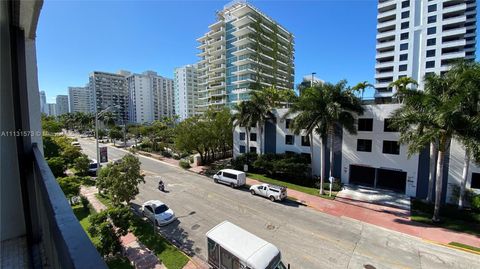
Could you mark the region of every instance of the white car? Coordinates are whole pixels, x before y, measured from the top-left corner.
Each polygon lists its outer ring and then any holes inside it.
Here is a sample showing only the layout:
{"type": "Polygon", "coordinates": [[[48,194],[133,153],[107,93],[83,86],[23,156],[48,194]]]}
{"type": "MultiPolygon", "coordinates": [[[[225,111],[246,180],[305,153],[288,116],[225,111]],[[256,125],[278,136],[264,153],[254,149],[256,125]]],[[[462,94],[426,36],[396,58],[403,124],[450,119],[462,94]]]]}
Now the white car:
{"type": "Polygon", "coordinates": [[[97,171],[99,167],[98,168],[98,163],[95,159],[91,161],[88,167],[88,174],[91,176],[97,176],[97,171]]]}
{"type": "Polygon", "coordinates": [[[158,200],[151,200],[146,202],[142,206],[142,214],[147,218],[153,222],[158,226],[163,226],[168,224],[177,219],[172,209],[170,209],[167,205],[162,202],[158,200]]]}
{"type": "Polygon", "coordinates": [[[268,198],[272,201],[280,201],[284,200],[287,196],[287,188],[285,187],[267,184],[260,184],[258,185],[253,185],[250,187],[250,191],[252,195],[258,195],[263,196],[268,198]]]}

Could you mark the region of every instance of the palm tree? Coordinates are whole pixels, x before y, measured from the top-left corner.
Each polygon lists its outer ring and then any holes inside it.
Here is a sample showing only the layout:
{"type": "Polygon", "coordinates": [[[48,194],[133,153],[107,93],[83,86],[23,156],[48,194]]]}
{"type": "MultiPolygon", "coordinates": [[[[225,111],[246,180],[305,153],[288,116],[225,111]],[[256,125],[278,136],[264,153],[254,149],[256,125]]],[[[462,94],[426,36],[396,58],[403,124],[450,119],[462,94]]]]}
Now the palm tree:
{"type": "Polygon", "coordinates": [[[251,101],[243,101],[237,104],[236,104],[234,109],[235,111],[233,115],[233,126],[245,127],[246,137],[246,153],[249,153],[250,137],[250,133],[251,127],[254,123],[258,121],[258,114],[256,114],[256,109],[254,105],[251,101]]]}
{"type": "Polygon", "coordinates": [[[418,86],[418,82],[412,78],[410,77],[402,77],[400,78],[399,78],[395,81],[390,83],[389,86],[389,87],[397,89],[396,90],[395,95],[399,101],[400,102],[402,102],[403,98],[402,94],[400,93],[407,89],[409,85],[412,85],[416,87],[418,86]]]}
{"type": "Polygon", "coordinates": [[[353,87],[352,86],[352,90],[356,91],[360,91],[361,93],[361,100],[363,100],[364,94],[366,88],[370,88],[374,86],[367,81],[364,81],[359,83],[353,87]]]}
{"type": "Polygon", "coordinates": [[[259,153],[262,154],[263,152],[263,129],[266,121],[270,120],[274,118],[272,111],[273,109],[282,107],[286,107],[296,99],[296,97],[293,90],[280,90],[274,87],[270,87],[257,91],[252,91],[250,94],[250,100],[253,105],[252,109],[254,114],[256,115],[254,123],[256,124],[259,138],[258,137],[259,153]]]}
{"type": "Polygon", "coordinates": [[[292,105],[287,114],[291,114],[295,115],[292,123],[296,132],[304,128],[306,133],[312,136],[314,132],[320,136],[321,146],[321,151],[322,171],[320,177],[320,194],[323,194],[323,186],[325,171],[325,147],[323,143],[324,138],[328,138],[330,143],[330,159],[329,176],[333,178],[333,148],[335,141],[335,130],[337,126],[341,126],[351,134],[356,134],[355,115],[363,114],[363,108],[360,100],[351,89],[346,89],[346,81],[343,80],[335,84],[329,83],[318,84],[311,88],[306,89],[295,103],[292,105]]]}
{"type": "MultiPolygon", "coordinates": [[[[434,222],[439,221],[445,155],[448,151],[453,138],[466,139],[473,139],[478,143],[479,131],[474,122],[479,118],[473,119],[467,112],[468,110],[464,107],[475,107],[478,111],[478,100],[475,104],[471,104],[469,99],[471,88],[467,87],[459,80],[459,76],[457,72],[453,71],[441,76],[436,74],[429,75],[425,79],[425,92],[403,88],[400,91],[405,101],[403,106],[393,113],[393,126],[397,127],[401,133],[399,142],[408,144],[409,155],[420,151],[430,143],[435,142],[438,150],[437,160],[436,161],[435,198],[434,213],[432,219],[434,222]]],[[[476,93],[478,97],[478,88],[476,93]]]]}

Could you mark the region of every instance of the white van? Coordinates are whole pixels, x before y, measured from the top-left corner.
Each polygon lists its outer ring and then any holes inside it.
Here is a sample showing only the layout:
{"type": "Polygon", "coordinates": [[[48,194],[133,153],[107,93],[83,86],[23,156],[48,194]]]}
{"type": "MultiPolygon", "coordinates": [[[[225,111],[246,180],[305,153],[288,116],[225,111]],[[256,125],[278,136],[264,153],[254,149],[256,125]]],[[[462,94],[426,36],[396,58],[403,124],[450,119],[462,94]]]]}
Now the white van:
{"type": "Polygon", "coordinates": [[[217,183],[223,183],[231,186],[232,188],[241,186],[245,185],[246,181],[246,175],[244,172],[231,169],[222,169],[213,176],[214,182],[217,183]]]}
{"type": "Polygon", "coordinates": [[[208,264],[215,269],[235,269],[239,268],[260,269],[286,269],[285,265],[281,262],[281,254],[278,248],[272,244],[227,221],[224,221],[216,226],[206,233],[208,254],[208,264]]]}

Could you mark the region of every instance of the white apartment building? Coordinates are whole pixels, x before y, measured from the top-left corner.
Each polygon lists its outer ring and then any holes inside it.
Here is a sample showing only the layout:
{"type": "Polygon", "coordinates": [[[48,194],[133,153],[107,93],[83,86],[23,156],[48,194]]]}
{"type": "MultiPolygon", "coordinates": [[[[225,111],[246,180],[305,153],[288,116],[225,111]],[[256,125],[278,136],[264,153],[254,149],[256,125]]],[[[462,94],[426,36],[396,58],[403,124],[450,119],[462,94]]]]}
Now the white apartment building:
{"type": "Polygon", "coordinates": [[[94,96],[94,111],[100,112],[112,106],[111,111],[115,116],[117,124],[122,124],[128,121],[128,92],[125,75],[119,74],[95,71],[90,74],[89,81],[89,87],[92,91],[94,96]]]}
{"type": "Polygon", "coordinates": [[[155,120],[159,120],[165,117],[171,117],[174,115],[173,86],[173,80],[159,76],[155,71],[146,71],[141,74],[137,74],[123,73],[128,76],[126,77],[129,96],[129,121],[133,123],[140,123],[140,124],[153,122],[155,120]]]}
{"type": "Polygon", "coordinates": [[[476,0],[459,1],[455,0],[424,0],[420,1],[406,0],[379,0],[378,5],[376,46],[375,85],[376,90],[375,99],[389,101],[394,93],[394,89],[389,88],[389,84],[399,78],[406,76],[411,77],[420,83],[418,89],[423,89],[423,80],[425,75],[429,73],[441,73],[448,70],[448,65],[457,59],[475,59],[476,33],[476,0]]]}
{"type": "Polygon", "coordinates": [[[58,115],[56,113],[56,104],[54,103],[47,103],[46,106],[46,114],[49,116],[54,116],[58,115]]]}
{"type": "Polygon", "coordinates": [[[268,16],[247,2],[237,0],[226,5],[223,10],[217,12],[217,21],[209,26],[209,32],[196,40],[201,44],[197,47],[202,51],[197,55],[201,58],[198,65],[199,79],[199,103],[197,107],[202,111],[209,107],[221,107],[227,105],[231,106],[239,101],[249,99],[249,91],[265,87],[274,86],[280,89],[294,89],[294,38],[292,34],[268,16]]]}
{"type": "Polygon", "coordinates": [[[48,109],[46,101],[46,95],[45,91],[41,91],[39,92],[40,100],[40,112],[43,113],[48,114],[48,109]]]}
{"type": "Polygon", "coordinates": [[[88,86],[84,87],[69,87],[69,92],[70,112],[73,113],[79,112],[88,113],[94,113],[94,100],[93,91],[88,86]]]}
{"type": "Polygon", "coordinates": [[[69,113],[69,104],[68,95],[57,95],[56,98],[56,115],[58,116],[60,115],[69,113]]]}
{"type": "Polygon", "coordinates": [[[187,65],[181,67],[175,68],[174,73],[174,93],[175,113],[180,121],[184,120],[195,115],[196,111],[195,106],[198,99],[198,80],[197,65],[187,65]]]}

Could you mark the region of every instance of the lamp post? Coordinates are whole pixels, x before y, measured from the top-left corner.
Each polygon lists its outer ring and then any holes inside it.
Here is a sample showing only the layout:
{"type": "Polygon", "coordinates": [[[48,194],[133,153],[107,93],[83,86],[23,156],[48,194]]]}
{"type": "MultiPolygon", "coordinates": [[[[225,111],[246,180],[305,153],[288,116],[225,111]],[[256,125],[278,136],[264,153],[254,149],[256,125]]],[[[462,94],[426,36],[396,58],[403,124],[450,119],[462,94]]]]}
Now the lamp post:
{"type": "Polygon", "coordinates": [[[311,87],[313,87],[314,80],[314,76],[316,73],[317,72],[312,72],[311,75],[311,87]]]}
{"type": "Polygon", "coordinates": [[[101,167],[100,152],[99,148],[98,131],[98,120],[101,114],[107,112],[112,108],[119,108],[119,106],[117,105],[115,106],[110,106],[103,110],[97,113],[97,111],[95,111],[95,126],[96,142],[96,146],[97,164],[97,169],[96,173],[98,177],[99,174],[100,168],[101,167]]]}

